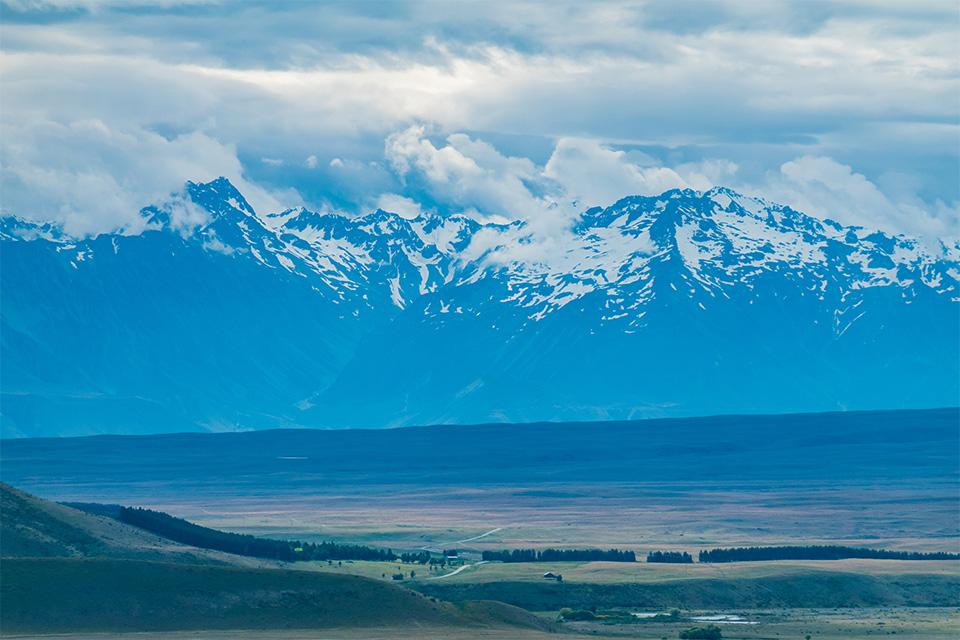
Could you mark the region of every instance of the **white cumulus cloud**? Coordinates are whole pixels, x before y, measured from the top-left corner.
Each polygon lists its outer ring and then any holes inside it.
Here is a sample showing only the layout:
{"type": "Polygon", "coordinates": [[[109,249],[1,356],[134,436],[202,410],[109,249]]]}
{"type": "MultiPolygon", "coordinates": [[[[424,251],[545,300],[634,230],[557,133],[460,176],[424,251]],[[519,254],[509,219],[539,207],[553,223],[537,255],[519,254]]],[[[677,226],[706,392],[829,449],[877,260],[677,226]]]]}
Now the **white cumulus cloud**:
{"type": "MultiPolygon", "coordinates": [[[[223,175],[236,185],[256,209],[269,211],[283,209],[278,196],[246,180],[235,149],[197,131],[168,139],[156,133],[136,128],[112,128],[96,118],[65,123],[46,120],[32,122],[25,128],[3,127],[2,165],[0,181],[4,194],[4,213],[20,215],[29,219],[58,221],[68,234],[82,236],[122,229],[135,234],[145,226],[138,210],[148,205],[162,203],[181,190],[187,181],[207,181],[223,175]]],[[[284,193],[279,198],[293,199],[296,194],[284,193]]]]}
{"type": "Polygon", "coordinates": [[[531,187],[542,184],[545,176],[529,158],[509,157],[501,154],[490,144],[459,133],[448,136],[445,145],[437,147],[426,137],[424,125],[415,125],[387,137],[385,152],[388,161],[401,178],[415,177],[421,180],[425,191],[433,198],[464,211],[476,211],[483,217],[497,216],[508,219],[522,219],[535,218],[551,204],[551,199],[533,193],[531,187]]]}
{"type": "Polygon", "coordinates": [[[787,205],[820,219],[831,219],[844,225],[878,229],[891,233],[902,233],[925,238],[932,245],[935,238],[956,238],[960,233],[960,211],[956,202],[951,206],[941,201],[931,207],[914,198],[907,200],[895,199],[887,195],[875,184],[851,168],[829,157],[819,156],[802,156],[783,164],[778,171],[768,171],[765,184],[756,187],[767,199],[787,205]]]}
{"type": "Polygon", "coordinates": [[[419,217],[423,213],[421,205],[412,199],[397,194],[387,193],[379,195],[375,206],[379,209],[397,214],[406,219],[413,219],[419,217]]]}
{"type": "Polygon", "coordinates": [[[553,153],[544,169],[544,175],[560,184],[568,199],[581,201],[585,206],[607,206],[627,195],[654,195],[670,189],[691,187],[690,183],[672,169],[661,167],[642,167],[628,160],[626,152],[609,148],[597,140],[570,138],[561,138],[557,143],[553,153]]]}

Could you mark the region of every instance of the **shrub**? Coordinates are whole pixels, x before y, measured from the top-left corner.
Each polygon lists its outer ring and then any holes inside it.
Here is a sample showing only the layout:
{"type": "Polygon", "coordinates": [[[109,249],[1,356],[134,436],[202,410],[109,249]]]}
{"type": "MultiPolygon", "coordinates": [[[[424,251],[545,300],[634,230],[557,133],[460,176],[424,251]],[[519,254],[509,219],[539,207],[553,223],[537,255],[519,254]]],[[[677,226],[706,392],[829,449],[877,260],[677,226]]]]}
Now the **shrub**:
{"type": "Polygon", "coordinates": [[[592,620],[596,619],[595,614],[589,610],[585,609],[575,610],[568,608],[562,608],[559,615],[559,620],[566,621],[577,621],[592,620]]]}
{"type": "Polygon", "coordinates": [[[695,627],[680,631],[679,636],[682,640],[714,640],[722,638],[722,632],[720,627],[716,625],[711,624],[701,627],[695,627]]]}

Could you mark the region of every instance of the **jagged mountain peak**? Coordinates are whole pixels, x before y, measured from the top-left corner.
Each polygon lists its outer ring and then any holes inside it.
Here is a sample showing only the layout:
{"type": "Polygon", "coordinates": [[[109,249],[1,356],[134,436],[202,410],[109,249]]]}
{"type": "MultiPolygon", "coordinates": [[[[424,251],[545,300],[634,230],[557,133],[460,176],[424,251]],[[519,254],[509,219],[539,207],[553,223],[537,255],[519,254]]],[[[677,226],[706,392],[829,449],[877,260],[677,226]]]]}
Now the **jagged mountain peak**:
{"type": "Polygon", "coordinates": [[[222,176],[208,183],[200,183],[188,182],[185,190],[193,202],[209,211],[216,217],[227,215],[233,212],[237,212],[256,217],[256,213],[236,187],[226,178],[222,176]]]}

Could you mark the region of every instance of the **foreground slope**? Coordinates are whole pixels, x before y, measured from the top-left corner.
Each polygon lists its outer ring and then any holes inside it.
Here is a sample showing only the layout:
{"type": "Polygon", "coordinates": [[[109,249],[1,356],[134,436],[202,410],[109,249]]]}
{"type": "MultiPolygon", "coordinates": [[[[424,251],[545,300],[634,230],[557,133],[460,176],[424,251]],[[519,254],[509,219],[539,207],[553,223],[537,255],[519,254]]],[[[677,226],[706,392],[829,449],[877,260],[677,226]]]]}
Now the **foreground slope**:
{"type": "Polygon", "coordinates": [[[119,522],[46,501],[0,483],[0,507],[3,515],[0,536],[0,614],[3,634],[214,629],[278,629],[393,626],[496,627],[549,630],[553,626],[524,611],[498,602],[468,602],[455,605],[382,581],[353,576],[286,570],[281,565],[177,544],[119,522]]]}
{"type": "Polygon", "coordinates": [[[656,197],[634,197],[584,212],[558,235],[545,239],[528,224],[486,225],[462,216],[425,214],[411,221],[381,210],[355,219],[297,209],[274,214],[256,213],[228,181],[220,179],[207,184],[188,184],[182,204],[194,212],[187,225],[169,205],[144,209],[148,229],[136,236],[119,232],[86,239],[68,239],[52,228],[5,217],[0,235],[0,354],[4,375],[0,431],[5,437],[248,429],[295,426],[376,428],[418,424],[623,419],[650,417],[952,406],[960,393],[960,249],[814,219],[794,210],[723,189],[670,191],[656,197]]]}
{"type": "Polygon", "coordinates": [[[628,581],[571,581],[566,570],[563,584],[541,580],[516,581],[504,578],[496,581],[451,583],[425,582],[417,587],[423,593],[445,599],[473,599],[492,598],[531,610],[556,610],[562,607],[641,607],[656,610],[666,610],[676,606],[697,610],[862,607],[956,607],[960,606],[960,578],[955,561],[947,571],[943,569],[944,562],[932,570],[916,565],[901,573],[884,571],[887,567],[873,568],[867,562],[852,571],[842,566],[833,567],[829,561],[817,567],[794,567],[776,562],[766,575],[744,577],[737,571],[729,571],[729,575],[711,568],[712,576],[701,575],[679,578],[675,576],[639,583],[628,581]]]}
{"type": "Polygon", "coordinates": [[[137,559],[168,562],[246,566],[276,566],[276,563],[187,546],[157,536],[107,517],[94,515],[37,497],[0,482],[0,557],[53,557],[66,558],[91,557],[137,559]]]}
{"type": "Polygon", "coordinates": [[[552,625],[517,608],[497,603],[467,603],[455,605],[388,583],[355,576],[281,570],[185,565],[114,559],[23,559],[5,559],[0,566],[0,584],[4,634],[221,629],[284,629],[350,627],[510,627],[549,629],[552,625]]]}

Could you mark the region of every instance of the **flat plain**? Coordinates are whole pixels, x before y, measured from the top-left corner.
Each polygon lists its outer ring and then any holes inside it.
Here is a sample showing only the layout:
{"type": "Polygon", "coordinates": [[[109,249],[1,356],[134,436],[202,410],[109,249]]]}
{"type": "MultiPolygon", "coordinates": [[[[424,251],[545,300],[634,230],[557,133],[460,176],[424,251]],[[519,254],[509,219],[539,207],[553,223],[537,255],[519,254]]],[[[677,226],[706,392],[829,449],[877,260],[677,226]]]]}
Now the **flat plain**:
{"type": "MultiPolygon", "coordinates": [[[[960,633],[960,610],[913,608],[869,608],[853,610],[830,610],[802,609],[743,611],[739,612],[745,620],[756,624],[725,625],[723,629],[724,638],[740,640],[811,637],[826,640],[874,640],[882,636],[917,638],[923,640],[954,640],[960,633]]],[[[463,629],[447,627],[425,627],[407,628],[393,626],[389,627],[343,628],[322,630],[270,630],[270,638],[276,640],[379,640],[383,638],[394,638],[398,640],[446,640],[466,637],[463,629]]],[[[631,638],[638,640],[661,640],[665,637],[676,638],[679,630],[691,626],[690,622],[625,625],[605,625],[601,623],[569,623],[561,637],[576,640],[601,636],[631,638]]],[[[51,636],[11,636],[26,639],[68,638],[79,640],[262,640],[264,631],[251,630],[75,634],[51,636]]],[[[522,629],[489,629],[471,628],[469,638],[508,640],[543,640],[559,637],[553,633],[522,629]]],[[[709,616],[712,612],[692,612],[709,616]]]]}
{"type": "MultiPolygon", "coordinates": [[[[946,410],[737,417],[589,424],[446,426],[378,431],[302,431],[20,440],[5,440],[0,451],[0,479],[51,500],[112,503],[156,509],[217,529],[311,542],[356,543],[402,551],[457,549],[466,567],[458,572],[399,563],[296,563],[291,569],[389,581],[395,571],[406,574],[402,585],[443,601],[501,600],[555,621],[561,607],[610,608],[620,613],[683,609],[684,622],[620,624],[600,620],[563,624],[566,630],[586,636],[607,635],[642,638],[673,637],[697,615],[737,615],[757,624],[724,624],[724,638],[798,637],[867,638],[894,633],[933,639],[957,637],[960,596],[960,563],[949,561],[840,560],[676,565],[641,562],[650,550],[697,551],[717,547],[824,544],[929,552],[956,552],[960,537],[960,411],[946,410]],[[641,563],[480,563],[483,550],[550,548],[630,548],[641,563]],[[546,570],[563,574],[563,584],[542,578],[546,570]]],[[[456,637],[454,628],[366,629],[284,630],[277,638],[456,637]]],[[[470,637],[542,638],[539,630],[471,630],[470,637]]],[[[205,632],[185,637],[217,639],[219,632],[205,632]]],[[[137,638],[169,638],[155,632],[137,638]]]]}
{"type": "Polygon", "coordinates": [[[279,431],[221,434],[5,440],[0,455],[0,480],[51,500],[114,503],[159,509],[207,526],[271,537],[360,543],[396,549],[467,547],[476,551],[519,547],[580,546],[697,551],[709,547],[791,544],[838,544],[924,551],[955,551],[960,535],[958,487],[960,472],[960,410],[749,416],[625,422],[423,427],[380,431],[279,431]]]}

